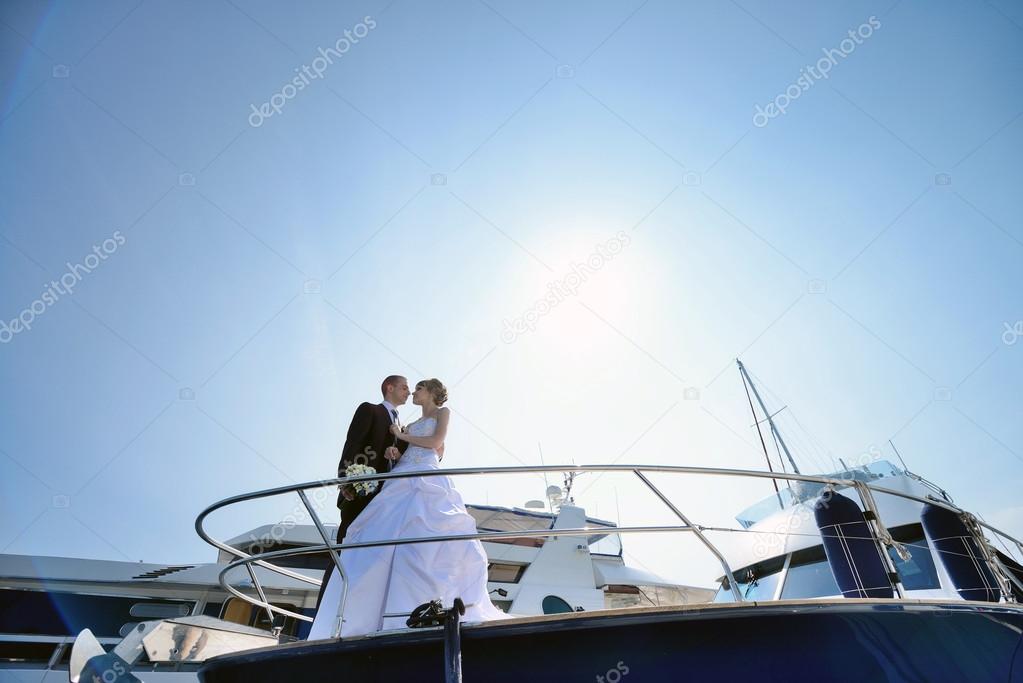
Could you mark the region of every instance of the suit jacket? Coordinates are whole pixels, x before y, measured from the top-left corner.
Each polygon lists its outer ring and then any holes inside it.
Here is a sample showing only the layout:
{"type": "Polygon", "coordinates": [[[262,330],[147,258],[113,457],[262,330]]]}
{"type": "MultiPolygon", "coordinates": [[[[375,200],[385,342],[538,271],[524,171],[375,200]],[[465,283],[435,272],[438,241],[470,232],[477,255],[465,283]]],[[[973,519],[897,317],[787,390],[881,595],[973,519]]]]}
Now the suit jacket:
{"type": "MultiPolygon", "coordinates": [[[[391,462],[384,457],[384,452],[388,446],[396,446],[402,454],[408,448],[408,442],[399,440],[390,433],[391,417],[383,404],[372,404],[364,401],[357,409],[350,424],[338,467],[338,476],[343,478],[345,469],[352,464],[365,464],[382,473],[390,470],[391,462]]],[[[341,522],[337,537],[338,543],[343,540],[349,526],[355,518],[383,486],[381,481],[381,486],[370,496],[358,497],[351,501],[346,500],[339,492],[337,505],[341,512],[341,522]]]]}

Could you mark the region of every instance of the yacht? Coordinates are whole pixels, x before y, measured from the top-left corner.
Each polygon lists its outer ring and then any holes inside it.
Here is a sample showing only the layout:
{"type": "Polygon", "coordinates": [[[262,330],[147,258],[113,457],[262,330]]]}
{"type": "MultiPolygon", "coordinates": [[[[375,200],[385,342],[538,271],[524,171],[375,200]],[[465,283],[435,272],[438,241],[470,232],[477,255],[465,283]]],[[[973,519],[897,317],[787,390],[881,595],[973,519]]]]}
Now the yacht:
{"type": "MultiPolygon", "coordinates": [[[[310,624],[295,616],[285,616],[275,624],[268,611],[222,588],[221,573],[238,554],[308,549],[323,545],[314,525],[280,524],[258,526],[226,541],[229,550],[220,549],[215,562],[172,565],[40,556],[0,555],[0,680],[35,681],[67,681],[74,637],[87,628],[104,650],[111,650],[144,622],[163,620],[168,624],[202,624],[206,631],[229,634],[234,643],[255,647],[306,638],[310,624]]],[[[496,605],[514,614],[531,615],[645,605],[688,604],[712,600],[714,588],[681,585],[625,563],[615,523],[587,516],[584,509],[553,494],[553,511],[479,505],[466,506],[481,532],[502,533],[588,526],[594,530],[587,538],[574,539],[570,547],[538,537],[483,542],[488,556],[489,585],[496,605]]],[[[263,596],[274,608],[307,618],[313,616],[324,563],[322,553],[284,558],[279,564],[287,574],[256,566],[252,576],[237,570],[226,577],[233,589],[252,592],[257,581],[263,596]]],[[[200,661],[160,656],[155,651],[125,668],[145,680],[195,680],[200,661]]],[[[332,539],[337,525],[324,524],[332,539]]]]}
{"type": "MultiPolygon", "coordinates": [[[[221,609],[192,606],[188,616],[148,617],[155,612],[130,606],[120,642],[101,642],[88,627],[77,636],[64,672],[72,680],[148,680],[163,672],[196,673],[205,682],[350,679],[503,682],[572,680],[672,682],[685,679],[783,681],[801,678],[848,681],[954,681],[1023,683],[1023,543],[959,506],[946,491],[909,470],[880,459],[819,474],[802,473],[747,372],[739,365],[758,432],[765,423],[777,448],[774,460],[764,444],[765,470],[639,464],[522,466],[388,473],[291,485],[233,496],[210,505],[195,521],[198,534],[222,553],[206,575],[205,589],[221,609]],[[467,536],[397,539],[338,545],[309,502],[309,492],[343,483],[414,476],[501,476],[534,472],[567,476],[552,511],[474,506],[471,510],[490,559],[490,590],[511,618],[481,623],[463,623],[464,603],[426,602],[408,614],[407,627],[348,638],[307,639],[312,595],[323,573],[310,563],[330,550],[463,539],[467,536]],[[611,472],[636,478],[678,520],[674,524],[623,526],[590,517],[570,497],[575,476],[611,472]],[[677,585],[626,565],[620,548],[623,535],[662,534],[666,544],[681,534],[696,539],[722,567],[712,590],[677,585]],[[734,527],[703,524],[699,511],[671,498],[657,483],[668,477],[697,478],[710,490],[741,478],[759,481],[771,494],[736,515],[734,527]],[[264,527],[232,539],[214,539],[205,526],[210,515],[241,502],[296,496],[314,524],[285,530],[264,527]]],[[[175,582],[202,567],[146,568],[149,582],[175,582]]],[[[50,646],[50,667],[66,659],[67,634],[62,649],[50,646]]],[[[333,553],[330,561],[343,571],[343,560],[333,553]]]]}
{"type": "MultiPolygon", "coordinates": [[[[329,680],[342,675],[355,680],[394,680],[518,682],[522,680],[559,681],[592,677],[598,681],[746,680],[786,682],[798,677],[833,681],[1022,682],[1023,673],[1023,543],[959,507],[931,483],[884,460],[857,468],[825,474],[653,465],[565,465],[447,470],[449,476],[529,472],[615,472],[636,475],[679,519],[678,525],[614,527],[614,535],[663,533],[695,535],[720,562],[722,571],[713,601],[676,604],[553,610],[494,622],[461,624],[462,604],[427,603],[409,614],[408,627],[355,637],[279,643],[207,658],[199,672],[203,682],[329,680]],[[713,528],[694,521],[653,482],[652,476],[672,475],[720,480],[742,477],[781,483],[775,494],[738,514],[736,528],[713,528]],[[734,539],[729,543],[710,539],[715,532],[734,539]]],[[[479,533],[480,541],[545,538],[545,546],[572,547],[580,537],[593,538],[593,527],[556,525],[550,529],[479,533]]],[[[296,550],[237,557],[228,567],[277,562],[296,550]]],[[[276,495],[303,490],[300,485],[246,496],[276,495]]],[[[450,540],[446,538],[386,540],[393,544],[450,540]]],[[[229,499],[214,505],[199,517],[199,528],[208,513],[235,502],[229,499]]],[[[98,656],[93,670],[109,662],[98,656]]]]}
{"type": "MultiPolygon", "coordinates": [[[[883,459],[859,467],[820,475],[824,478],[869,484],[868,489],[883,495],[873,496],[878,519],[883,520],[886,552],[904,598],[953,600],[976,599],[998,602],[1001,595],[994,575],[983,571],[965,576],[976,584],[966,584],[957,560],[967,560],[973,568],[973,556],[983,556],[980,546],[969,542],[971,536],[959,529],[950,542],[941,524],[948,522],[934,502],[956,506],[949,494],[926,480],[883,459]]],[[[725,554],[744,601],[822,599],[838,599],[847,593],[838,582],[827,552],[830,535],[819,527],[822,493],[830,489],[832,498],[841,494],[843,503],[856,497],[852,486],[801,483],[784,488],[738,514],[736,520],[746,533],[741,542],[729,544],[725,554]]],[[[987,544],[990,557],[980,561],[1000,564],[1003,572],[1018,580],[1023,577],[1010,540],[997,535],[987,544]]],[[[722,575],[714,603],[735,601],[729,579],[722,575]]],[[[1023,599],[1023,592],[1009,579],[1006,588],[1015,600],[1023,599]]],[[[975,533],[982,535],[974,517],[975,533]]],[[[856,548],[847,543],[847,550],[854,552],[856,548]]]]}
{"type": "MultiPolygon", "coordinates": [[[[210,658],[200,670],[203,681],[329,680],[340,675],[359,680],[489,681],[593,679],[617,683],[627,676],[639,681],[718,680],[790,681],[794,678],[851,681],[1023,682],[1023,543],[958,506],[944,490],[903,467],[881,459],[815,475],[803,474],[742,361],[737,362],[765,458],[766,470],[650,465],[547,466],[448,470],[450,476],[529,472],[616,472],[637,477],[678,520],[676,525],[615,527],[615,535],[665,533],[694,535],[722,567],[713,602],[573,611],[462,625],[463,604],[428,603],[411,612],[407,628],[352,638],[333,638],[269,646],[210,658]],[[712,528],[660,489],[653,477],[699,477],[710,487],[747,477],[772,485],[774,494],[737,514],[735,527],[712,528]],[[773,461],[762,428],[765,423],[777,448],[773,461]]],[[[545,544],[569,545],[594,533],[588,522],[577,526],[477,535],[483,541],[545,537],[545,544]]],[[[210,506],[196,521],[200,536],[217,545],[204,530],[205,517],[217,509],[252,498],[303,493],[308,484],[238,496],[210,506]]],[[[280,560],[287,552],[238,557],[235,566],[280,560]]],[[[420,542],[424,539],[394,539],[393,544],[420,542]]]]}

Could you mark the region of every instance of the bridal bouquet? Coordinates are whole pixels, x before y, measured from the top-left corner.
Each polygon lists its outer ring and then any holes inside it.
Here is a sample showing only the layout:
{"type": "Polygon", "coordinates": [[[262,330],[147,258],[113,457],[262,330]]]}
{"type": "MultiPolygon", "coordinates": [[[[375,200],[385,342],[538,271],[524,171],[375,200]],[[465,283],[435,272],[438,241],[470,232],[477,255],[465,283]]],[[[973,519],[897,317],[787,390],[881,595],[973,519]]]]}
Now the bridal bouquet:
{"type": "MultiPolygon", "coordinates": [[[[350,484],[358,496],[367,496],[375,492],[379,486],[379,481],[364,481],[350,484]]],[[[354,464],[347,467],[345,471],[345,476],[348,477],[362,476],[377,473],[376,469],[370,466],[362,464],[354,464]]]]}

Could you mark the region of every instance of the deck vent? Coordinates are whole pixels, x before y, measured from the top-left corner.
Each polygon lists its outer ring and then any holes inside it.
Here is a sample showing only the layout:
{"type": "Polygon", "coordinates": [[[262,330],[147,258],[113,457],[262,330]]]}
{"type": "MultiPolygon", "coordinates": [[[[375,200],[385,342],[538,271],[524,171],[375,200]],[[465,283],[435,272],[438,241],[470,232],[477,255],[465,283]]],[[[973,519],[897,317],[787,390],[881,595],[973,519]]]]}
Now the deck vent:
{"type": "Polygon", "coordinates": [[[178,566],[169,566],[139,574],[133,577],[135,579],[150,579],[157,578],[181,571],[193,568],[196,565],[182,565],[178,566]]]}

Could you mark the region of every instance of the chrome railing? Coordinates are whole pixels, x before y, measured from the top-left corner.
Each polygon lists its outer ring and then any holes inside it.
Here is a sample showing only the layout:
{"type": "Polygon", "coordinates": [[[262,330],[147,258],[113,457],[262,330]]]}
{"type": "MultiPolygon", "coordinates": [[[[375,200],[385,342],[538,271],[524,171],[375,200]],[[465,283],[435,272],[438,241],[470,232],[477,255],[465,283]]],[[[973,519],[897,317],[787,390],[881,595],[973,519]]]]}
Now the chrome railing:
{"type": "MultiPolygon", "coordinates": [[[[235,596],[267,611],[272,622],[275,613],[308,622],[314,621],[310,617],[270,604],[253,565],[311,585],[320,586],[321,581],[272,563],[273,560],[328,552],[343,581],[343,590],[333,634],[338,635],[347,597],[348,580],[338,551],[351,549],[433,542],[476,540],[483,541],[593,535],[594,527],[567,528],[406,538],[337,544],[332,542],[329,534],[306,495],[307,490],[370,481],[382,481],[412,477],[484,475],[557,472],[567,473],[610,472],[630,472],[637,476],[682,523],[678,525],[617,527],[608,530],[615,534],[679,532],[692,532],[720,563],[735,601],[743,603],[744,597],[725,557],[704,532],[709,531],[747,531],[694,524],[644,473],[664,473],[738,477],[818,483],[830,488],[848,488],[856,491],[864,511],[873,513],[865,516],[877,540],[891,546],[897,546],[885,529],[872,494],[878,493],[942,507],[961,515],[969,513],[944,500],[932,496],[922,497],[853,479],[809,475],[734,469],[656,465],[546,465],[441,469],[383,473],[323,480],[273,488],[233,496],[214,503],[202,511],[196,519],[195,528],[200,537],[213,546],[238,558],[225,566],[219,573],[219,583],[224,590],[235,596]],[[249,554],[214,538],[205,530],[204,521],[215,511],[238,503],[296,493],[324,543],[320,544],[249,554]],[[230,584],[227,575],[240,566],[245,567],[259,598],[247,595],[230,584]]],[[[1005,600],[1011,600],[1011,584],[1023,592],[1023,584],[995,558],[988,562],[999,581],[1005,600]]],[[[974,518],[975,524],[1011,542],[1023,554],[1023,542],[984,522],[974,518]]],[[[889,554],[881,552],[891,576],[898,576],[889,554]]],[[[977,541],[986,557],[992,555],[982,535],[977,541]]],[[[897,580],[893,586],[899,598],[905,598],[904,588],[897,580]]]]}

